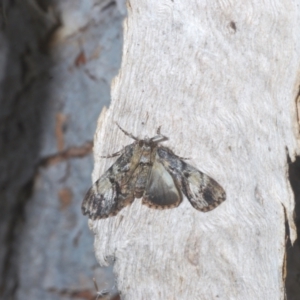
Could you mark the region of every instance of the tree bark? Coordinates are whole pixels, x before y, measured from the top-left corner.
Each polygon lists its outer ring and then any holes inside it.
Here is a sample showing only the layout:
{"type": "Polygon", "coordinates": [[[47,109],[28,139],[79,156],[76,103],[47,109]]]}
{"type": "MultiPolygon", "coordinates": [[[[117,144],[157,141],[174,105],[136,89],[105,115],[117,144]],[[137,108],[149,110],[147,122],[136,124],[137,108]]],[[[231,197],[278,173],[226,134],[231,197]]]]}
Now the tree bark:
{"type": "Polygon", "coordinates": [[[265,1],[258,6],[249,1],[238,2],[186,1],[181,0],[169,1],[129,0],[128,5],[128,17],[124,23],[124,43],[121,69],[112,86],[112,103],[108,110],[104,110],[99,119],[94,145],[95,163],[93,182],[99,177],[115,159],[104,159],[99,156],[115,152],[132,141],[115,126],[114,122],[118,122],[124,129],[141,138],[154,135],[157,127],[162,125],[162,133],[171,139],[164,144],[180,156],[191,157],[190,163],[218,181],[226,190],[227,200],[211,212],[203,213],[195,210],[185,198],[179,207],[162,211],[149,208],[141,204],[141,199],[136,199],[133,204],[120,211],[117,216],[102,220],[88,222],[95,235],[95,252],[100,265],[106,265],[110,259],[115,260],[114,271],[117,275],[119,291],[124,299],[284,299],[284,280],[286,232],[285,225],[287,220],[291,239],[295,241],[296,233],[292,217],[294,201],[288,178],[287,155],[293,161],[299,152],[297,141],[299,137],[295,101],[298,92],[300,51],[298,39],[300,35],[299,8],[294,1],[265,1]]]}
{"type": "Polygon", "coordinates": [[[95,276],[101,291],[114,285],[112,271],[99,268],[93,252],[92,235],[80,210],[81,201],[90,183],[90,175],[93,166],[92,151],[92,141],[98,116],[104,105],[108,105],[110,100],[110,81],[119,68],[121,55],[123,12],[114,0],[67,0],[63,1],[49,0],[2,0],[0,6],[0,204],[0,299],[55,300],[81,299],[88,300],[95,299],[96,291],[92,280],[95,276]]]}

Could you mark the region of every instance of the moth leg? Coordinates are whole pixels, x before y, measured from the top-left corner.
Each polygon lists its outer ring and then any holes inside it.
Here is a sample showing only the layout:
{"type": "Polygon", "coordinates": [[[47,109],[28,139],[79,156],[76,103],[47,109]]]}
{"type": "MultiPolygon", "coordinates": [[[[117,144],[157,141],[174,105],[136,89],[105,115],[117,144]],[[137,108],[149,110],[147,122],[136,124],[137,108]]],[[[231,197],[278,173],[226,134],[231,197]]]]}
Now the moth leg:
{"type": "Polygon", "coordinates": [[[96,291],[97,294],[95,295],[97,295],[96,300],[97,300],[101,297],[102,298],[104,296],[109,294],[109,292],[110,291],[106,290],[99,291],[99,289],[96,281],[95,278],[93,278],[94,284],[96,291]]]}
{"type": "Polygon", "coordinates": [[[162,125],[160,125],[157,130],[157,134],[160,135],[161,135],[161,129],[162,125]]]}
{"type": "Polygon", "coordinates": [[[124,147],[123,149],[110,155],[102,156],[99,157],[103,158],[110,158],[118,156],[120,156],[124,150],[124,147]]]}
{"type": "Polygon", "coordinates": [[[137,141],[140,140],[138,138],[134,136],[130,133],[129,133],[122,128],[121,127],[116,121],[116,123],[117,125],[122,132],[126,135],[137,141]]]}
{"type": "Polygon", "coordinates": [[[97,292],[98,292],[99,289],[96,281],[94,277],[93,279],[94,285],[97,292]]]}
{"type": "Polygon", "coordinates": [[[181,157],[176,155],[178,159],[185,160],[189,160],[192,158],[186,157],[181,157]]]}

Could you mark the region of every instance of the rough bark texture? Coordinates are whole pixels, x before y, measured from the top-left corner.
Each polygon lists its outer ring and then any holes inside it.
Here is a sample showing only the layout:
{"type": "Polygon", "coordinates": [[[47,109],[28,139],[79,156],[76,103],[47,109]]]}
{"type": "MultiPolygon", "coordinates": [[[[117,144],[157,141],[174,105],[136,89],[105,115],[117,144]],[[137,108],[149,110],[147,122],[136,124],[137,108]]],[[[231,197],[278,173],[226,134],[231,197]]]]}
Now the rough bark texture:
{"type": "Polygon", "coordinates": [[[191,163],[215,179],[226,189],[227,201],[210,213],[202,213],[193,209],[186,199],[178,208],[162,211],[154,210],[142,205],[138,199],[130,206],[124,209],[115,217],[89,223],[95,234],[96,256],[101,265],[106,265],[109,259],[115,259],[114,269],[118,279],[118,287],[124,299],[284,299],[284,276],[286,233],[285,224],[287,219],[292,242],[297,238],[292,216],[294,204],[292,191],[289,185],[287,155],[293,160],[299,151],[297,143],[298,131],[295,103],[299,85],[300,37],[299,7],[296,1],[267,1],[256,3],[252,1],[205,1],[179,0],[171,1],[129,0],[128,5],[128,17],[125,22],[123,55],[121,69],[112,86],[112,102],[110,108],[101,114],[96,132],[94,149],[96,162],[93,174],[94,182],[111,163],[113,159],[104,160],[99,156],[116,151],[132,141],[121,132],[113,122],[118,121],[122,127],[140,137],[154,135],[157,125],[162,125],[162,132],[171,138],[166,144],[179,155],[192,158],[191,163]]]}
{"type": "Polygon", "coordinates": [[[92,156],[92,141],[98,116],[103,106],[109,104],[111,79],[116,73],[120,65],[122,37],[122,22],[126,9],[124,4],[108,0],[71,0],[65,1],[29,0],[1,1],[0,66],[1,92],[0,109],[0,203],[1,207],[0,230],[0,298],[5,299],[94,299],[96,292],[91,278],[96,277],[100,289],[107,288],[112,283],[112,273],[99,268],[93,252],[93,237],[80,210],[81,201],[89,185],[93,161],[92,156]]]}

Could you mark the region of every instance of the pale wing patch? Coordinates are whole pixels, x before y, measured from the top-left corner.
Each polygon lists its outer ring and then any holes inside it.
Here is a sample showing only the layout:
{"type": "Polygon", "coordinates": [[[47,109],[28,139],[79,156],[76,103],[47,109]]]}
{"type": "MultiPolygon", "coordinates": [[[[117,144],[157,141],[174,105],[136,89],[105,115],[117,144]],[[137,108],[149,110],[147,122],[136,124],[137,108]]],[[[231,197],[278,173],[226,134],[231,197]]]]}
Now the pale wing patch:
{"type": "Polygon", "coordinates": [[[143,203],[151,207],[160,208],[169,208],[178,206],[180,203],[182,198],[181,193],[177,187],[171,175],[167,171],[161,163],[156,159],[155,160],[151,170],[150,177],[149,176],[143,199],[143,203]]]}

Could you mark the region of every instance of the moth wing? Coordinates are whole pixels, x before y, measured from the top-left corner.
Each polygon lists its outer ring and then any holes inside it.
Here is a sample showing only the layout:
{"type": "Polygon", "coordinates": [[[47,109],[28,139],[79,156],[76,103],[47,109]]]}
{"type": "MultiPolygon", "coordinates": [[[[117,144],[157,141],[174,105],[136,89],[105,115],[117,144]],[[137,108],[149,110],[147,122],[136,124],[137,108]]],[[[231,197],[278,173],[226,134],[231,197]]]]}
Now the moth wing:
{"type": "Polygon", "coordinates": [[[226,199],[226,195],[224,190],[219,183],[207,175],[183,161],[177,156],[169,149],[164,147],[160,147],[157,152],[162,162],[167,170],[171,173],[177,184],[188,199],[193,207],[198,210],[205,212],[209,211],[215,208],[222,203],[226,199]]]}
{"type": "Polygon", "coordinates": [[[181,202],[182,196],[180,191],[169,172],[165,168],[157,159],[155,159],[148,179],[147,184],[143,198],[142,202],[150,207],[159,208],[169,208],[178,206],[181,202]]]}
{"type": "Polygon", "coordinates": [[[186,191],[186,195],[193,207],[198,210],[205,212],[209,211],[219,206],[222,202],[226,200],[226,194],[224,190],[221,185],[212,178],[186,163],[186,168],[183,174],[184,174],[187,184],[186,191]]]}
{"type": "Polygon", "coordinates": [[[82,214],[87,215],[92,219],[100,219],[105,218],[116,215],[121,209],[133,202],[134,198],[133,194],[129,189],[123,188],[116,182],[112,182],[111,178],[104,176],[108,174],[105,173],[100,179],[96,181],[88,191],[83,201],[82,206],[82,214]]]}
{"type": "Polygon", "coordinates": [[[133,202],[134,198],[132,186],[132,175],[137,166],[138,162],[132,159],[134,147],[134,145],[132,144],[125,147],[123,153],[111,167],[94,183],[85,196],[82,205],[82,213],[89,216],[91,219],[104,218],[115,215],[123,208],[127,205],[133,202]]]}

